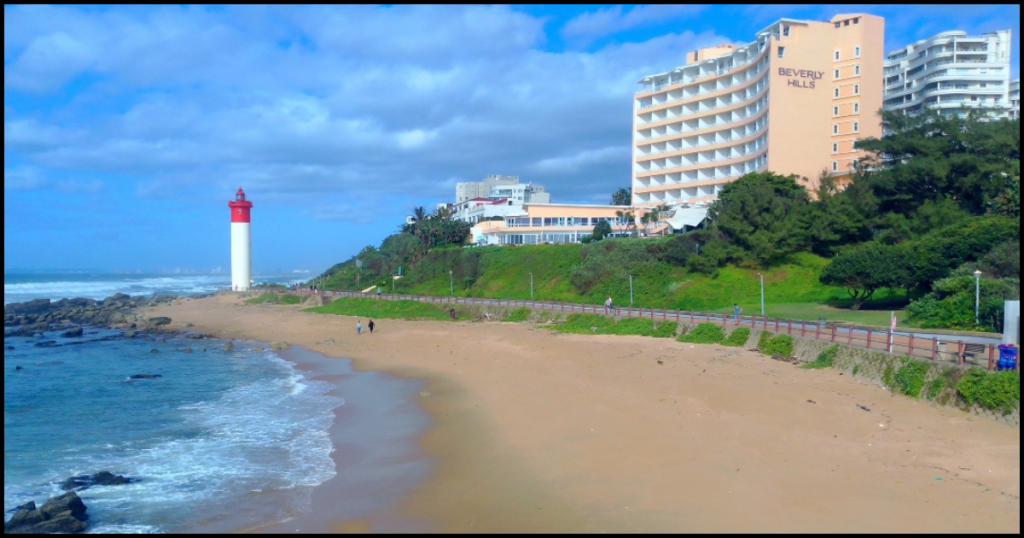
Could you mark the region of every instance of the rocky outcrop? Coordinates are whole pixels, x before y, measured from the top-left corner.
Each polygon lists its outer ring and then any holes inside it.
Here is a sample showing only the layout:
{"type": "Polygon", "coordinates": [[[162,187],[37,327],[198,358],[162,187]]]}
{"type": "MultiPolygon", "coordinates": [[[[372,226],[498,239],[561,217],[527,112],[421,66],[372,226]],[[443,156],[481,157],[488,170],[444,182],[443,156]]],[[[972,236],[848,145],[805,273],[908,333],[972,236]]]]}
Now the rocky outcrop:
{"type": "Polygon", "coordinates": [[[86,507],[76,493],[70,492],[60,496],[52,498],[41,507],[37,509],[33,501],[19,508],[9,522],[5,523],[4,534],[65,534],[80,533],[86,530],[88,526],[87,522],[86,507]]]}
{"type": "Polygon", "coordinates": [[[72,477],[67,479],[60,484],[61,489],[65,491],[81,491],[96,486],[112,486],[125,485],[131,483],[131,479],[125,477],[120,475],[115,475],[108,471],[102,471],[94,475],[84,475],[72,477]]]}
{"type": "Polygon", "coordinates": [[[234,347],[233,343],[229,341],[224,344],[223,349],[225,351],[233,351],[234,347]]]}
{"type": "Polygon", "coordinates": [[[270,345],[270,349],[275,350],[283,350],[288,348],[289,344],[286,342],[272,342],[270,345]]]}
{"type": "Polygon", "coordinates": [[[65,338],[75,338],[83,336],[84,332],[83,327],[72,327],[72,328],[64,332],[61,336],[65,338]]]}
{"type": "Polygon", "coordinates": [[[125,328],[135,328],[131,325],[152,329],[163,327],[171,323],[169,318],[156,318],[148,319],[137,309],[157,306],[175,301],[177,297],[167,296],[145,297],[132,297],[125,294],[115,294],[101,301],[83,298],[54,301],[44,299],[4,305],[4,323],[6,336],[31,336],[36,333],[51,330],[69,330],[71,325],[86,325],[98,327],[106,327],[119,326],[125,328]]]}

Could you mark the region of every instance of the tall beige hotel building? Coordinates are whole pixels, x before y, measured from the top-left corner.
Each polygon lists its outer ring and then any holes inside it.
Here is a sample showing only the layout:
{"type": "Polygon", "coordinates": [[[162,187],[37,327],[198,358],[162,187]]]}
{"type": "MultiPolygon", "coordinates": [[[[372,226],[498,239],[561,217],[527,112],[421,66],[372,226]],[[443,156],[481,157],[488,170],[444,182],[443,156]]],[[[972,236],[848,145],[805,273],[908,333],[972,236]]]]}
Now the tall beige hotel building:
{"type": "Polygon", "coordinates": [[[638,82],[645,88],[634,96],[632,188],[634,205],[651,205],[707,202],[715,198],[724,185],[750,172],[763,171],[798,175],[808,179],[808,188],[814,188],[823,171],[839,178],[850,175],[852,163],[864,154],[854,149],[855,140],[883,135],[878,113],[883,105],[884,18],[865,14],[845,14],[826,22],[782,19],[756,35],[756,40],[743,46],[721,45],[690,52],[684,65],[664,73],[647,76],[638,82]]]}

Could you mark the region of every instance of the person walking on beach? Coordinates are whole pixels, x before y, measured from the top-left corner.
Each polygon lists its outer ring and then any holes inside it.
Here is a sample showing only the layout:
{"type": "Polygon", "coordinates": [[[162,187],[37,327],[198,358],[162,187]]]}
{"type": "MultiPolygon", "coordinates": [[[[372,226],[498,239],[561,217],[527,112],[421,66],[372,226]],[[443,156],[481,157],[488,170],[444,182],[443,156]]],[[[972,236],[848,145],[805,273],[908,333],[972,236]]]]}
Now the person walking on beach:
{"type": "Polygon", "coordinates": [[[606,316],[610,315],[612,306],[612,299],[610,296],[606,299],[605,304],[606,316]]]}
{"type": "Polygon", "coordinates": [[[742,310],[738,305],[739,304],[734,304],[733,310],[734,316],[734,321],[738,323],[740,315],[740,314],[742,310]]]}
{"type": "Polygon", "coordinates": [[[450,316],[451,320],[455,321],[456,319],[456,312],[454,308],[450,309],[450,316]]]}
{"type": "Polygon", "coordinates": [[[370,333],[372,334],[374,332],[375,324],[373,320],[370,320],[368,324],[368,328],[370,333]]]}
{"type": "Polygon", "coordinates": [[[362,325],[360,321],[357,321],[356,326],[357,335],[360,335],[362,330],[362,325]]]}

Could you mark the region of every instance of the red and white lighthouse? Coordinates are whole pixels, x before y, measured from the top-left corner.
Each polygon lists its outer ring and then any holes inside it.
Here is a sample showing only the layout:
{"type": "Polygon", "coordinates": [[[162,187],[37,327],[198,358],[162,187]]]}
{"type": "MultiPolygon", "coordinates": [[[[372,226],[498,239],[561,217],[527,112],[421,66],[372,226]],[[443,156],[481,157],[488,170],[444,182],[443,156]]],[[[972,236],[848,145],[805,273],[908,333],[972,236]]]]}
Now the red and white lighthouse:
{"type": "Polygon", "coordinates": [[[244,192],[240,186],[234,200],[227,202],[231,212],[231,264],[232,284],[234,291],[247,291],[251,284],[251,244],[250,213],[253,203],[246,200],[244,192]]]}

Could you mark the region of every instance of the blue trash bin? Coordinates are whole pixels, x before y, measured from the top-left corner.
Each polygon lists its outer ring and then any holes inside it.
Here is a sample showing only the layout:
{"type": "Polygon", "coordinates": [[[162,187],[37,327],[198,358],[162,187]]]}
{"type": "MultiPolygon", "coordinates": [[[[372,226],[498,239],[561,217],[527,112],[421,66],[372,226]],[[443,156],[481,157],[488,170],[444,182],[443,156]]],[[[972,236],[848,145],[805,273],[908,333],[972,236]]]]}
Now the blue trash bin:
{"type": "Polygon", "coordinates": [[[997,370],[1013,370],[1017,368],[1018,350],[1014,345],[999,345],[1000,355],[997,365],[997,370]]]}

